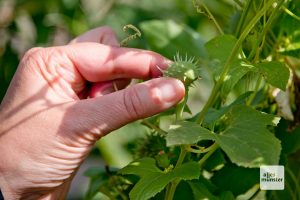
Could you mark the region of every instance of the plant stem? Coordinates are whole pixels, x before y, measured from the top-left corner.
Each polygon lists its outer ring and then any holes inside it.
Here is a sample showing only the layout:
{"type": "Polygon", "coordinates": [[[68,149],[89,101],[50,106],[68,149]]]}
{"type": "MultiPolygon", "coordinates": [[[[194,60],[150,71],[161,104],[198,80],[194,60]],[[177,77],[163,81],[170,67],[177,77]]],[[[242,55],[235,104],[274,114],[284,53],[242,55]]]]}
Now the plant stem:
{"type": "Polygon", "coordinates": [[[187,87],[186,89],[184,98],[176,107],[176,114],[175,112],[176,117],[176,121],[181,120],[183,117],[184,108],[185,108],[188,98],[188,93],[189,91],[187,87]]]}
{"type": "Polygon", "coordinates": [[[179,167],[183,162],[187,152],[184,146],[181,146],[181,149],[179,157],[175,166],[175,169],[179,167]]]}
{"type": "Polygon", "coordinates": [[[258,40],[258,44],[260,44],[260,45],[256,53],[256,55],[254,59],[254,62],[259,59],[259,55],[263,47],[265,42],[265,38],[268,31],[269,31],[270,27],[274,21],[275,17],[279,14],[279,10],[282,5],[284,2],[284,0],[281,0],[271,14],[267,22],[265,21],[266,15],[265,13],[264,18],[264,26],[263,31],[262,31],[258,40]]]}
{"type": "Polygon", "coordinates": [[[224,35],[224,33],[219,24],[213,15],[205,4],[202,0],[199,0],[200,4],[202,5],[204,9],[207,13],[209,18],[212,20],[220,34],[223,35],[224,35]]]}
{"type": "MultiPolygon", "coordinates": [[[[172,200],[174,196],[176,189],[176,188],[180,181],[179,179],[176,179],[173,181],[168,185],[165,197],[165,200],[172,200]]],[[[174,169],[178,168],[183,162],[187,152],[185,148],[185,146],[181,146],[181,149],[180,154],[174,169]]]]}
{"type": "MultiPolygon", "coordinates": [[[[183,118],[183,114],[184,108],[186,105],[188,97],[188,90],[186,87],[186,91],[184,99],[176,106],[176,121],[180,120],[183,118]]],[[[176,188],[180,181],[179,179],[176,179],[170,183],[167,187],[165,198],[165,200],[172,200],[175,192],[176,190],[176,188]]],[[[174,169],[178,168],[183,162],[187,152],[186,148],[184,145],[180,145],[181,149],[180,154],[174,169]]]]}
{"type": "Polygon", "coordinates": [[[167,196],[166,200],[173,200],[174,195],[178,184],[179,184],[180,180],[177,179],[172,182],[171,183],[168,195],[167,196]]]}
{"type": "Polygon", "coordinates": [[[186,149],[188,152],[196,153],[199,154],[209,152],[213,147],[213,145],[210,146],[206,148],[203,148],[203,146],[201,150],[201,147],[198,147],[198,149],[195,149],[190,146],[187,146],[186,149]]]}
{"type": "MultiPolygon", "coordinates": [[[[280,8],[284,2],[284,0],[281,0],[271,14],[267,22],[266,21],[266,13],[264,16],[264,27],[262,32],[258,40],[258,44],[261,43],[261,44],[257,50],[255,57],[253,61],[255,64],[258,59],[259,59],[259,55],[262,50],[263,46],[264,46],[266,34],[273,22],[275,18],[278,14],[280,12],[278,12],[280,8]]],[[[247,100],[247,105],[251,105],[254,99],[257,94],[259,87],[260,86],[262,81],[262,77],[260,76],[257,81],[256,84],[254,92],[250,97],[248,101],[247,100]]],[[[250,54],[249,59],[252,59],[250,54]]],[[[265,2],[265,0],[263,1],[265,2]]],[[[265,3],[263,4],[265,5],[265,3]]]]}
{"type": "Polygon", "coordinates": [[[156,126],[150,122],[148,121],[150,120],[144,119],[143,118],[142,124],[143,124],[156,131],[161,134],[165,136],[166,134],[167,136],[167,132],[163,130],[157,126],[156,126]]]}
{"type": "MultiPolygon", "coordinates": [[[[249,57],[248,55],[248,60],[253,60],[251,59],[255,56],[254,60],[256,60],[257,59],[265,41],[265,34],[260,34],[260,36],[258,40],[256,42],[254,47],[252,47],[252,52],[251,50],[249,57]]],[[[266,14],[268,13],[264,13],[263,20],[263,30],[267,30],[266,29],[266,22],[267,16],[266,14]]],[[[266,0],[265,0],[262,1],[264,7],[265,6],[266,0]]],[[[261,31],[263,32],[265,31],[261,31]]]]}
{"type": "Polygon", "coordinates": [[[257,12],[257,13],[249,23],[244,30],[238,39],[231,53],[224,66],[224,68],[217,83],[214,86],[212,92],[207,102],[202,110],[198,116],[196,122],[200,124],[201,124],[207,111],[213,104],[226,77],[232,63],[240,49],[244,41],[249,33],[255,25],[264,14],[272,5],[276,0],[270,0],[262,9],[257,12]]]}
{"type": "Polygon", "coordinates": [[[216,142],[211,146],[211,150],[200,159],[198,163],[199,163],[200,167],[202,167],[206,160],[218,149],[219,146],[216,142]]]}
{"type": "Polygon", "coordinates": [[[300,17],[296,15],[288,9],[286,7],[282,7],[285,12],[292,17],[297,20],[300,21],[300,17]]]}
{"type": "Polygon", "coordinates": [[[248,0],[246,3],[245,7],[244,8],[240,19],[236,30],[235,36],[238,37],[240,34],[242,27],[244,26],[245,20],[250,9],[250,4],[252,0],[248,0]]]}
{"type": "Polygon", "coordinates": [[[260,186],[259,184],[255,184],[252,188],[250,188],[247,192],[243,194],[238,196],[237,199],[245,199],[250,200],[256,197],[254,196],[257,195],[260,190],[260,186]]]}

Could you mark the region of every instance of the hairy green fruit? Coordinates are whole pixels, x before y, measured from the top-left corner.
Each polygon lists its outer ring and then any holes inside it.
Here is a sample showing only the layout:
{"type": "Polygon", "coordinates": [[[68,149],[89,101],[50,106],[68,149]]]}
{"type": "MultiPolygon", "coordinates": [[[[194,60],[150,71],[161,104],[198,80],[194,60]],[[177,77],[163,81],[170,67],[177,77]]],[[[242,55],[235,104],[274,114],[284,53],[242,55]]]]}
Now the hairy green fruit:
{"type": "Polygon", "coordinates": [[[176,78],[180,80],[184,83],[186,87],[190,86],[192,83],[200,77],[200,69],[198,64],[195,60],[194,62],[194,58],[189,58],[188,60],[187,55],[183,60],[178,53],[174,59],[174,63],[170,64],[167,70],[163,71],[163,76],[166,77],[171,77],[176,78]]]}

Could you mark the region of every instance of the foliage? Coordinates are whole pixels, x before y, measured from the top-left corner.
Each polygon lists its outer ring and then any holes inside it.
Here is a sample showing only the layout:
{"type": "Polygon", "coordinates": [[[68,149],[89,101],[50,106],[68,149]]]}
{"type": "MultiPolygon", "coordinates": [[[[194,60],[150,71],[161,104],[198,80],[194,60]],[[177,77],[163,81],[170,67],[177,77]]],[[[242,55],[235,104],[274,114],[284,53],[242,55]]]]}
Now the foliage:
{"type": "Polygon", "coordinates": [[[142,36],[133,41],[128,40],[140,36],[139,31],[124,40],[129,46],[150,49],[174,60],[167,70],[162,72],[165,76],[179,78],[186,86],[186,96],[176,107],[150,118],[141,120],[118,131],[118,136],[114,136],[114,143],[105,138],[97,144],[106,162],[110,165],[123,166],[129,159],[128,152],[124,153],[125,141],[135,160],[120,170],[109,167],[105,170],[91,168],[86,174],[91,180],[85,199],[250,199],[300,199],[300,193],[300,155],[300,108],[300,84],[299,73],[300,39],[299,35],[300,19],[299,0],[191,0],[187,1],[177,0],[126,0],[122,1],[114,0],[102,1],[98,4],[92,0],[36,1],[8,1],[1,4],[13,8],[8,18],[0,18],[0,34],[5,36],[0,45],[0,79],[1,83],[0,98],[2,98],[17,66],[19,59],[27,48],[37,45],[57,45],[65,43],[72,37],[90,28],[100,25],[110,25],[116,30],[120,38],[126,38],[127,34],[121,30],[127,24],[132,24],[141,30],[142,36]],[[259,167],[264,164],[273,165],[280,164],[285,166],[286,180],[284,191],[259,191],[259,167]],[[21,21],[34,28],[23,28],[21,21]],[[112,161],[112,156],[121,162],[112,161]],[[204,93],[209,89],[209,95],[204,93]]]}

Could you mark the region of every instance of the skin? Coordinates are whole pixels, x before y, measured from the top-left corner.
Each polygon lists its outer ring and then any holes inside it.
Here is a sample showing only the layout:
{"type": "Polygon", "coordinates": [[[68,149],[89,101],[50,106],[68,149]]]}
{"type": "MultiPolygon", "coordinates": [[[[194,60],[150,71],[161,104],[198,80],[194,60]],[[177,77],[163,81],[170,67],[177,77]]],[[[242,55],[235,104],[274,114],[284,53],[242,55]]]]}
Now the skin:
{"type": "Polygon", "coordinates": [[[158,68],[165,69],[169,61],[157,53],[143,50],[128,48],[120,48],[114,32],[109,27],[102,27],[90,31],[80,36],[65,46],[42,48],[33,48],[26,53],[20,63],[4,99],[0,105],[0,187],[5,199],[65,199],[71,182],[78,168],[87,156],[96,141],[110,132],[130,122],[156,114],[173,106],[183,98],[185,92],[183,84],[178,80],[170,78],[157,78],[162,74],[158,68]],[[130,78],[150,79],[146,82],[126,87],[130,82],[130,78]],[[116,86],[119,91],[114,91],[116,86]]]}

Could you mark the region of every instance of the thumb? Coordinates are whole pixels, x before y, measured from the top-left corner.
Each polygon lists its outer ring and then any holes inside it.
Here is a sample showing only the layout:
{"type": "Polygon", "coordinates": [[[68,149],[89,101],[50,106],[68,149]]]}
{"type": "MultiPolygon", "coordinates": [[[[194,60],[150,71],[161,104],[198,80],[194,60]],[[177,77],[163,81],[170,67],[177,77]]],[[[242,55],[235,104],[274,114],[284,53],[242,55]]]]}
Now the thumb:
{"type": "Polygon", "coordinates": [[[180,101],[184,97],[185,91],[183,83],[177,79],[169,78],[157,78],[143,83],[137,84],[123,90],[99,97],[91,99],[82,100],[75,103],[71,110],[69,108],[68,118],[72,123],[69,127],[75,128],[74,133],[81,133],[83,137],[92,142],[93,142],[108,133],[128,123],[136,120],[154,115],[171,107],[180,101]]]}

